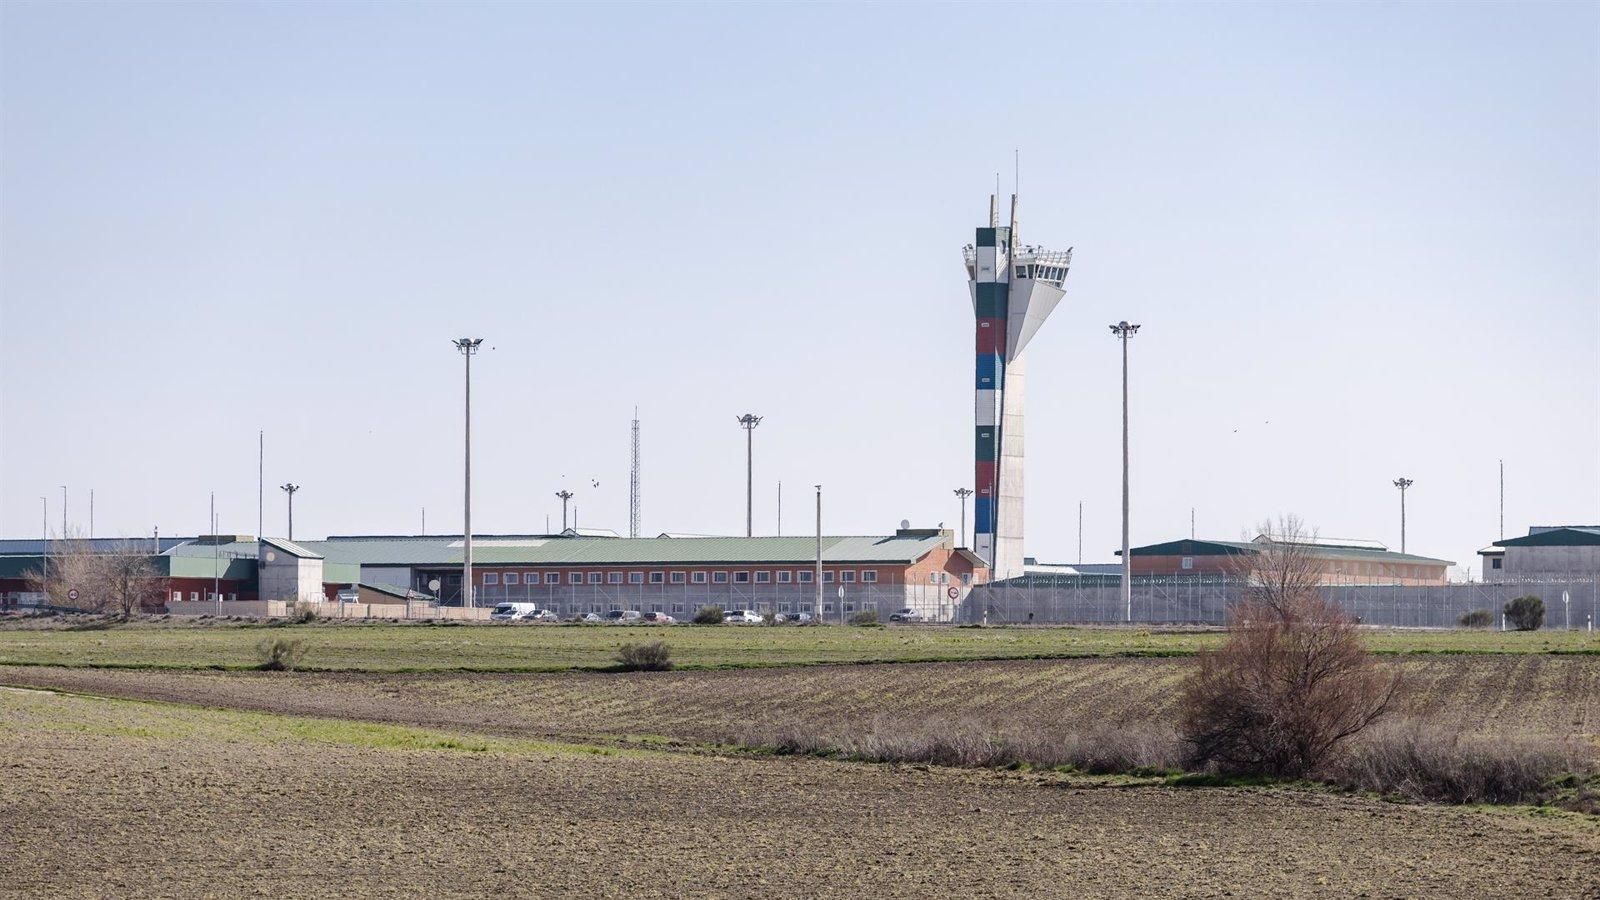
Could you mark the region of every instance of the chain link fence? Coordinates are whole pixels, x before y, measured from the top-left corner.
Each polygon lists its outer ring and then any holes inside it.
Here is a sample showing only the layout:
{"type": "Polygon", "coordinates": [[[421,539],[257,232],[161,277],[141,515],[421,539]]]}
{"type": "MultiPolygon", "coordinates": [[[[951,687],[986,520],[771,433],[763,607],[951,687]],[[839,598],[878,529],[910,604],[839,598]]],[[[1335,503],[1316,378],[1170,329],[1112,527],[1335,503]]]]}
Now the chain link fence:
{"type": "MultiPolygon", "coordinates": [[[[975,587],[960,614],[961,620],[1000,623],[1061,623],[1226,624],[1228,608],[1244,596],[1245,583],[1236,579],[1208,576],[1133,579],[1131,609],[1122,601],[1118,579],[1113,576],[1022,580],[975,587]]],[[[1505,602],[1517,597],[1534,595],[1544,602],[1546,629],[1589,629],[1600,624],[1600,574],[1561,578],[1433,585],[1329,584],[1322,588],[1325,595],[1366,625],[1455,628],[1464,614],[1487,609],[1498,627],[1505,602]]]]}

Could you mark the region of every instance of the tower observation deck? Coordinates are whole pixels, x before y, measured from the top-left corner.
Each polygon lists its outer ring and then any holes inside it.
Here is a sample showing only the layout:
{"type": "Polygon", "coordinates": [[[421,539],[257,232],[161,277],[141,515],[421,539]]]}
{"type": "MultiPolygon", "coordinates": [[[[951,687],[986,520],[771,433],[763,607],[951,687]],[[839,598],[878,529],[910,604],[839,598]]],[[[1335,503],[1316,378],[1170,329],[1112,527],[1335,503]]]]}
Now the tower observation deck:
{"type": "Polygon", "coordinates": [[[995,580],[1023,575],[1023,524],[1024,350],[1062,298],[1073,251],[1053,251],[1017,242],[1017,197],[1012,194],[1010,226],[998,225],[996,197],[991,197],[989,226],[977,228],[975,243],[962,248],[976,323],[974,552],[989,562],[995,580]]]}

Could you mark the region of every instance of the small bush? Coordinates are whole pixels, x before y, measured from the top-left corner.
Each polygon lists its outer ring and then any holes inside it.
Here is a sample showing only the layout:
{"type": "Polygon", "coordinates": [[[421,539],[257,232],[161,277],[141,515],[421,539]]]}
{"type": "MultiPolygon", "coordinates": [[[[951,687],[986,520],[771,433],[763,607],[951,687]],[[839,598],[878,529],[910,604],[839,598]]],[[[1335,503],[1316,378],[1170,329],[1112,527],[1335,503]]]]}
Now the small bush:
{"type": "Polygon", "coordinates": [[[1493,623],[1493,613],[1488,609],[1478,609],[1463,614],[1459,617],[1458,622],[1460,626],[1468,628],[1487,628],[1493,623]]]}
{"type": "Polygon", "coordinates": [[[694,624],[705,625],[722,625],[725,618],[725,610],[719,605],[707,605],[699,607],[693,618],[694,624]]]}
{"type": "Polygon", "coordinates": [[[873,610],[861,610],[850,615],[848,621],[850,625],[859,627],[864,626],[875,626],[880,624],[878,613],[873,610]]]}
{"type": "Polygon", "coordinates": [[[662,640],[637,644],[629,643],[621,645],[616,656],[617,668],[623,671],[669,671],[673,665],[670,658],[670,650],[662,640]]]}
{"type": "Polygon", "coordinates": [[[1329,781],[1343,786],[1428,801],[1452,803],[1543,803],[1557,796],[1563,781],[1577,783],[1595,770],[1595,762],[1576,744],[1532,737],[1514,738],[1479,736],[1462,730],[1426,726],[1413,721],[1379,727],[1358,741],[1330,772],[1329,781]]]}
{"type": "Polygon", "coordinates": [[[299,640],[292,640],[281,638],[273,638],[261,641],[256,650],[261,661],[257,668],[264,671],[293,671],[299,664],[307,650],[299,640]]]}
{"type": "Polygon", "coordinates": [[[1506,619],[1517,631],[1535,631],[1543,626],[1545,611],[1543,601],[1537,596],[1527,595],[1510,600],[1505,604],[1504,611],[1506,619]]]}
{"type": "Polygon", "coordinates": [[[765,625],[774,625],[777,621],[777,616],[775,612],[769,610],[762,613],[762,623],[765,625]]]}

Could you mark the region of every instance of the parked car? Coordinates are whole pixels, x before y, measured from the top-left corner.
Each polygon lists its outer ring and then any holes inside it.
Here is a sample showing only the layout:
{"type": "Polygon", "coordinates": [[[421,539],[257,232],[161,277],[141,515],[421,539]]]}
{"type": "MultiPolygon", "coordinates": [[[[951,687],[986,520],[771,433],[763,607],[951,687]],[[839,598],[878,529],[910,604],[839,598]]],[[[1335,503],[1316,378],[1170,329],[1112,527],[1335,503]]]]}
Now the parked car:
{"type": "Polygon", "coordinates": [[[491,621],[516,621],[540,618],[540,614],[547,612],[539,608],[537,604],[514,602],[503,602],[497,604],[492,610],[489,617],[491,621]]]}
{"type": "Polygon", "coordinates": [[[926,621],[925,616],[920,612],[910,607],[900,609],[892,613],[889,618],[891,622],[922,622],[926,621]]]}
{"type": "Polygon", "coordinates": [[[604,617],[604,621],[609,624],[627,624],[639,622],[642,618],[642,613],[636,610],[611,610],[606,613],[604,617]]]}
{"type": "Polygon", "coordinates": [[[788,613],[780,613],[777,617],[778,623],[803,624],[808,624],[813,621],[813,617],[811,613],[807,612],[792,612],[788,613]]]}
{"type": "Polygon", "coordinates": [[[649,624],[673,624],[677,621],[670,615],[663,612],[647,612],[642,615],[642,622],[649,624]]]}
{"type": "Polygon", "coordinates": [[[598,614],[590,612],[588,613],[577,613],[570,617],[568,621],[582,623],[598,623],[603,620],[598,614]]]}
{"type": "Polygon", "coordinates": [[[724,624],[760,624],[764,621],[762,615],[752,610],[742,609],[737,609],[724,612],[724,624]]]}

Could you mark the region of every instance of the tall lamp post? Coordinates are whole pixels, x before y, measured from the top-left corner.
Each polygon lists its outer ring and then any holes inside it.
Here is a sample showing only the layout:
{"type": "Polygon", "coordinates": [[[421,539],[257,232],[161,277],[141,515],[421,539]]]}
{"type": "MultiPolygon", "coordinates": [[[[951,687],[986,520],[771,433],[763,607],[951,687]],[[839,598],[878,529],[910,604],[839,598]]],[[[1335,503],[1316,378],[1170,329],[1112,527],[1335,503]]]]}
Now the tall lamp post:
{"type": "Polygon", "coordinates": [[[753,536],[753,431],[760,423],[763,417],[747,413],[737,417],[738,424],[747,431],[747,537],[753,536]]]}
{"type": "Polygon", "coordinates": [[[473,606],[471,508],[471,361],[482,342],[482,338],[460,338],[453,340],[454,344],[465,360],[464,469],[464,548],[462,608],[469,608],[473,606]]]}
{"type": "Polygon", "coordinates": [[[966,523],[966,507],[967,499],[975,492],[971,489],[963,487],[954,490],[954,493],[959,499],[961,507],[961,531],[959,537],[961,546],[970,546],[967,544],[966,523]]]}
{"type": "Polygon", "coordinates": [[[823,589],[822,540],[822,484],[816,484],[816,524],[815,567],[814,578],[816,593],[816,597],[812,622],[816,624],[823,624],[823,589]]]}
{"type": "Polygon", "coordinates": [[[568,529],[568,503],[574,497],[574,493],[568,490],[563,489],[555,494],[562,502],[563,516],[563,533],[568,529]]]}
{"type": "Polygon", "coordinates": [[[1121,591],[1125,614],[1125,621],[1131,622],[1131,563],[1129,533],[1129,437],[1128,342],[1139,329],[1139,325],[1122,321],[1117,324],[1109,326],[1111,331],[1122,343],[1122,555],[1121,591]]]}
{"type": "Polygon", "coordinates": [[[287,494],[287,539],[293,542],[293,499],[294,495],[301,487],[292,483],[285,483],[279,487],[287,494]]]}
{"type": "Polygon", "coordinates": [[[1405,492],[1415,482],[1411,479],[1402,477],[1392,483],[1400,490],[1401,504],[1401,554],[1406,553],[1406,515],[1405,492]]]}

